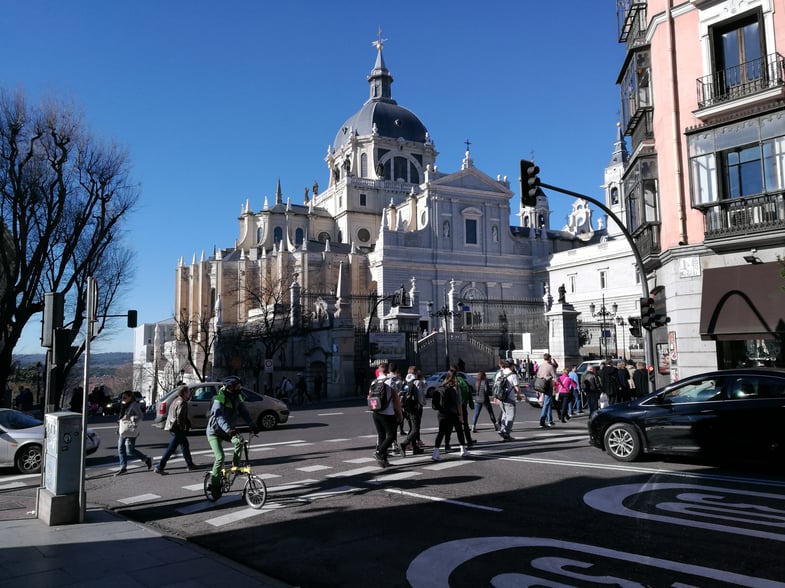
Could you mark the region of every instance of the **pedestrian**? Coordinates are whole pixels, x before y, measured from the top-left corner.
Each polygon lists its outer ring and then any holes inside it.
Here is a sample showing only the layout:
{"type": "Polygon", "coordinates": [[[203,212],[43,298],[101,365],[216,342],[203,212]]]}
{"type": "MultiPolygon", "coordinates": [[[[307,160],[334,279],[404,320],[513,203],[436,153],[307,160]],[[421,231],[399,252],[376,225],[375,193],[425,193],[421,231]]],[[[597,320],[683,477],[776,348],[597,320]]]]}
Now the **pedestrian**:
{"type": "Polygon", "coordinates": [[[301,403],[306,399],[310,405],[312,401],[307,389],[307,384],[303,373],[301,371],[298,375],[298,379],[295,385],[295,389],[301,403]]]}
{"type": "Polygon", "coordinates": [[[463,417],[461,423],[467,447],[471,448],[475,443],[471,436],[469,421],[470,410],[474,411],[475,405],[471,390],[462,372],[454,366],[451,368],[455,373],[456,380],[458,384],[458,389],[460,397],[463,417]]]}
{"type": "Polygon", "coordinates": [[[435,407],[438,412],[438,430],[432,456],[433,461],[440,461],[439,447],[446,435],[454,429],[461,446],[461,457],[469,456],[462,426],[463,416],[455,371],[449,370],[443,383],[433,394],[439,398],[435,398],[435,407]]]}
{"type": "Polygon", "coordinates": [[[570,369],[564,368],[561,375],[554,381],[554,385],[555,389],[558,393],[558,397],[560,404],[560,418],[562,423],[566,423],[570,418],[569,411],[570,406],[573,401],[573,393],[575,389],[575,384],[570,375],[570,369]]]}
{"type": "Polygon", "coordinates": [[[602,390],[606,395],[609,403],[612,404],[616,402],[618,397],[620,386],[616,367],[613,364],[612,359],[607,358],[605,364],[600,370],[598,375],[602,385],[602,390]]]}
{"type": "Polygon", "coordinates": [[[620,402],[625,402],[631,399],[630,385],[631,377],[624,361],[621,361],[616,364],[618,381],[619,381],[619,390],[617,400],[620,402]]]}
{"type": "Polygon", "coordinates": [[[384,380],[384,389],[385,399],[382,403],[383,408],[372,412],[373,422],[377,432],[377,442],[374,456],[378,464],[382,467],[389,467],[388,452],[395,442],[398,423],[403,419],[399,393],[402,383],[398,375],[398,369],[395,363],[379,365],[383,370],[377,380],[384,380]]]}
{"type": "Polygon", "coordinates": [[[504,441],[510,441],[515,440],[511,435],[516,412],[516,401],[521,401],[520,388],[518,378],[512,367],[512,362],[501,359],[499,362],[499,370],[496,375],[494,381],[494,389],[501,387],[505,390],[504,397],[499,400],[501,408],[500,425],[498,432],[504,441]],[[506,382],[501,381],[504,378],[506,382]]]}
{"type": "Polygon", "coordinates": [[[169,408],[164,429],[170,431],[170,441],[154,472],[161,475],[168,474],[165,470],[166,463],[179,446],[186,463],[187,471],[194,471],[196,467],[192,459],[187,433],[191,427],[188,412],[188,404],[191,394],[190,388],[184,384],[178,387],[176,396],[169,408]]]}
{"type": "Polygon", "coordinates": [[[581,387],[587,399],[588,407],[590,416],[599,409],[599,400],[602,389],[602,384],[596,372],[596,366],[590,365],[582,377],[581,383],[581,387]]]}
{"type": "Polygon", "coordinates": [[[573,391],[573,400],[571,404],[571,410],[569,416],[575,416],[583,413],[581,400],[580,379],[577,373],[577,366],[573,365],[569,373],[569,378],[574,382],[573,391]]]}
{"type": "Polygon", "coordinates": [[[490,383],[484,371],[480,371],[477,375],[476,387],[477,399],[475,403],[474,413],[472,427],[472,432],[476,433],[477,429],[476,427],[478,419],[483,407],[485,407],[489,415],[495,430],[498,431],[499,427],[495,413],[492,406],[492,399],[490,383]]]}
{"type": "Polygon", "coordinates": [[[120,468],[114,475],[117,476],[125,474],[127,470],[127,463],[129,458],[137,458],[144,462],[148,470],[152,469],[152,459],[136,448],[136,441],[140,432],[141,423],[143,419],[143,412],[132,391],[123,391],[121,398],[121,415],[118,426],[118,452],[120,468]]]}
{"type": "Polygon", "coordinates": [[[69,404],[69,409],[73,412],[77,412],[81,413],[83,409],[83,389],[80,385],[73,388],[69,404]]]}
{"type": "Polygon", "coordinates": [[[214,455],[210,489],[212,496],[217,500],[221,494],[221,469],[223,468],[225,455],[222,445],[224,441],[232,442],[233,450],[232,464],[236,467],[241,464],[243,441],[236,429],[237,417],[242,416],[253,433],[257,435],[258,431],[248,411],[241,393],[241,379],[236,376],[228,376],[214,398],[210,410],[206,431],[207,438],[214,455]]]}
{"type": "Polygon", "coordinates": [[[283,399],[287,402],[292,398],[292,392],[294,388],[294,384],[292,382],[287,376],[283,376],[279,388],[283,399]]]}
{"type": "Polygon", "coordinates": [[[649,390],[649,384],[648,373],[646,369],[646,364],[643,362],[637,362],[635,370],[632,377],[634,388],[634,395],[636,398],[647,394],[649,390]]]}
{"type": "Polygon", "coordinates": [[[402,411],[407,414],[411,426],[408,434],[399,444],[403,457],[411,444],[412,454],[420,454],[424,453],[420,437],[420,433],[423,410],[425,403],[425,380],[420,370],[414,366],[410,366],[405,380],[406,392],[404,396],[408,400],[402,400],[402,411]]]}
{"type": "Polygon", "coordinates": [[[556,365],[550,354],[545,353],[543,357],[543,361],[539,366],[536,373],[535,384],[535,389],[542,394],[542,406],[540,418],[540,427],[553,427],[552,411],[553,393],[553,382],[556,377],[556,365]]]}

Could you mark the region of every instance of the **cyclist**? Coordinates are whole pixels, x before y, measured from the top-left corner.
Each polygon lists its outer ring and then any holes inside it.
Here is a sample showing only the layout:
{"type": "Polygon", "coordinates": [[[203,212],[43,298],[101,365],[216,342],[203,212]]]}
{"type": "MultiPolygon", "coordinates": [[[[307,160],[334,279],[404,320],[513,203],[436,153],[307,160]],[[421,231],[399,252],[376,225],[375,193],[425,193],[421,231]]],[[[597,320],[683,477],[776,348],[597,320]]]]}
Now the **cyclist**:
{"type": "Polygon", "coordinates": [[[240,466],[242,446],[242,438],[237,432],[235,426],[238,415],[242,416],[254,434],[258,434],[258,429],[255,425],[247,409],[244,404],[244,400],[240,392],[242,382],[238,376],[229,376],[223,380],[223,385],[213,400],[206,430],[207,438],[215,457],[211,475],[211,491],[216,500],[220,495],[221,491],[220,472],[224,462],[224,452],[222,444],[225,440],[232,443],[234,451],[232,461],[234,466],[240,466]]]}

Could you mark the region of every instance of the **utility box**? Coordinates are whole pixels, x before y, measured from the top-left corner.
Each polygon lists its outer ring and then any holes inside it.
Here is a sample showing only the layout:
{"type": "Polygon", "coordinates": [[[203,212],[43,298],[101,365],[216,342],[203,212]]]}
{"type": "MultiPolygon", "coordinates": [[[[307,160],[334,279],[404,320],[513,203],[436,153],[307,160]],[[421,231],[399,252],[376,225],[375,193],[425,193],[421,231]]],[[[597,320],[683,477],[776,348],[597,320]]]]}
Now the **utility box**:
{"type": "Polygon", "coordinates": [[[44,487],[55,496],[60,495],[78,494],[80,485],[80,464],[83,444],[82,415],[78,413],[66,412],[57,412],[45,414],[46,441],[44,487]]]}

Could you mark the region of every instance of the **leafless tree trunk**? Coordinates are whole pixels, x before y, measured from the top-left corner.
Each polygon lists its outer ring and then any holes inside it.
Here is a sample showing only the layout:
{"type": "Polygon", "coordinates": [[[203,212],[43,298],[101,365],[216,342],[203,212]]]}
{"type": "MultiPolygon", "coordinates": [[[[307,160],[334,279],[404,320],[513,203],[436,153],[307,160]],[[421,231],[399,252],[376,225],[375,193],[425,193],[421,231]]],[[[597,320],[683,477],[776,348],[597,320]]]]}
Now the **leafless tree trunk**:
{"type": "MultiPolygon", "coordinates": [[[[130,277],[133,255],[123,244],[121,238],[122,221],[138,200],[138,187],[130,182],[128,156],[116,146],[102,143],[86,132],[78,115],[68,107],[52,102],[30,107],[22,94],[0,90],[0,205],[2,240],[0,251],[0,280],[4,286],[0,295],[0,385],[5,385],[11,364],[13,350],[30,318],[43,311],[44,292],[63,292],[66,300],[65,323],[75,350],[66,365],[61,366],[60,383],[83,351],[82,333],[87,278],[94,275],[99,285],[99,317],[108,314],[122,286],[130,277]]],[[[106,326],[104,317],[98,325],[98,333],[106,326]]]]}

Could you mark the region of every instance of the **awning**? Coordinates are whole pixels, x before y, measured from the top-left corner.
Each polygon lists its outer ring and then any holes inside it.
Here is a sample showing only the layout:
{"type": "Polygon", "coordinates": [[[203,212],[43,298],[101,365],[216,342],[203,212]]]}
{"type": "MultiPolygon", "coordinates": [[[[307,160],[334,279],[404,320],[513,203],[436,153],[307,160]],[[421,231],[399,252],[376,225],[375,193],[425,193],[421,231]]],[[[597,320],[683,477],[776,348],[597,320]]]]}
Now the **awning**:
{"type": "Polygon", "coordinates": [[[783,268],[778,262],[753,264],[704,270],[703,277],[700,329],[701,338],[705,340],[732,340],[781,338],[785,336],[785,281],[781,274],[783,268]]]}

